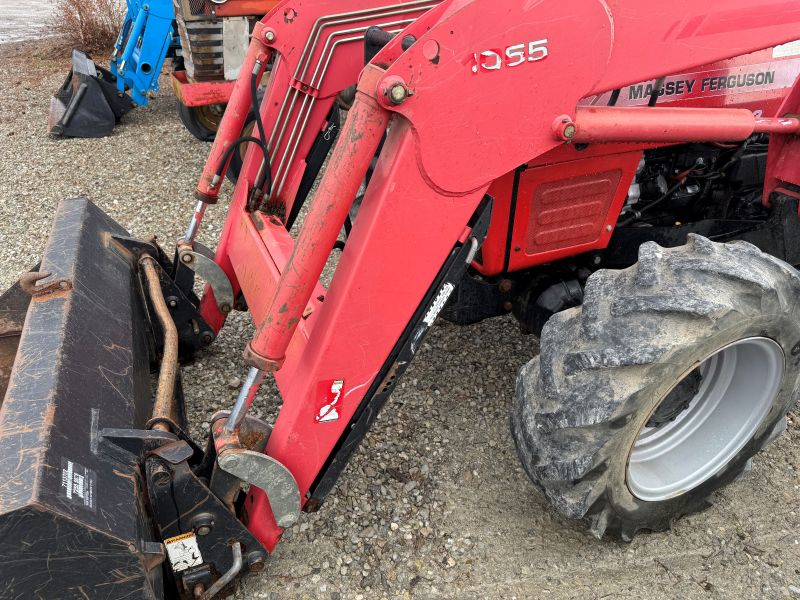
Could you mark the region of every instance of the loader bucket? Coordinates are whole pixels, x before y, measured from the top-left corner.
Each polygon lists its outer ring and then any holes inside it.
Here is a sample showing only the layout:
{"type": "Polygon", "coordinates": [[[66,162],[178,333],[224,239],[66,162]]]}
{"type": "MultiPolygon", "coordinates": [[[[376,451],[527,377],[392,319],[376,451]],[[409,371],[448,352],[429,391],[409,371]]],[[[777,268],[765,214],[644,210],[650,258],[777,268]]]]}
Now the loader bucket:
{"type": "Polygon", "coordinates": [[[17,285],[0,298],[0,371],[7,388],[0,415],[0,598],[161,598],[163,547],[156,541],[154,525],[147,514],[140,469],[122,453],[115,457],[98,452],[98,432],[103,428],[143,428],[152,408],[145,310],[131,256],[115,244],[112,236],[127,236],[127,232],[86,199],[78,198],[60,203],[39,270],[52,274],[37,285],[17,285]],[[7,368],[13,358],[13,369],[8,377],[7,368]]]}
{"type": "Polygon", "coordinates": [[[76,49],[72,52],[72,68],[64,83],[56,92],[52,98],[48,123],[48,132],[56,136],[90,138],[104,137],[111,134],[115,125],[135,105],[130,97],[117,91],[116,77],[106,70],[96,65],[86,53],[76,49]]]}

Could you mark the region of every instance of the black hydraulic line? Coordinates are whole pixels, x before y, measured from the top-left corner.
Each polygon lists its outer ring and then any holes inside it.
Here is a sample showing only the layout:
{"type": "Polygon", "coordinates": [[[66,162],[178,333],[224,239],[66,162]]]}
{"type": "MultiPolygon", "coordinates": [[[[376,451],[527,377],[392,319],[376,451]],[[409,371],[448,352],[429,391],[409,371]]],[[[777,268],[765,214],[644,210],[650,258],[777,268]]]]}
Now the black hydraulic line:
{"type": "Polygon", "coordinates": [[[655,80],[654,85],[648,104],[649,107],[655,107],[658,101],[659,92],[664,85],[665,81],[665,77],[663,76],[655,80]]]}
{"type": "Polygon", "coordinates": [[[257,186],[257,189],[262,189],[268,198],[271,193],[272,183],[271,164],[266,139],[265,130],[259,108],[257,89],[257,74],[260,66],[257,62],[250,80],[251,99],[252,111],[253,111],[261,142],[260,146],[262,150],[264,161],[264,168],[262,169],[261,180],[257,186]]]}
{"type": "Polygon", "coordinates": [[[221,178],[224,168],[234,151],[236,151],[241,144],[247,142],[255,143],[261,147],[261,139],[250,136],[242,136],[244,137],[237,138],[226,150],[221,159],[216,172],[216,175],[221,178]]]}
{"type": "Polygon", "coordinates": [[[640,210],[636,211],[634,215],[623,221],[618,222],[617,227],[625,226],[639,219],[643,213],[662,203],[665,200],[672,196],[673,193],[678,190],[683,183],[683,179],[670,188],[661,196],[644,207],[640,210]]]}
{"type": "Polygon", "coordinates": [[[216,176],[220,178],[233,152],[236,151],[241,144],[246,142],[255,143],[261,149],[265,164],[265,168],[262,170],[261,179],[256,187],[265,191],[265,194],[269,195],[271,191],[272,181],[270,160],[267,146],[264,126],[259,110],[257,89],[258,83],[258,73],[260,66],[257,62],[250,79],[251,103],[251,110],[254,114],[260,138],[252,136],[243,136],[238,138],[227,148],[218,165],[216,172],[216,176]]]}

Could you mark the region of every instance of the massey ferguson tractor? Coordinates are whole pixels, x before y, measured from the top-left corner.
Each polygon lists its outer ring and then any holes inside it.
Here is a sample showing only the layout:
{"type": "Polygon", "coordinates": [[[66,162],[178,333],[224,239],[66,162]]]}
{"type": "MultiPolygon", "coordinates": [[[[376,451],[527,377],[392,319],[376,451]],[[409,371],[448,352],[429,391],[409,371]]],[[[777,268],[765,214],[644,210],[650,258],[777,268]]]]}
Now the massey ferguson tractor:
{"type": "Polygon", "coordinates": [[[541,353],[518,372],[510,428],[526,473],[558,513],[584,522],[591,534],[629,541],[638,531],[665,531],[676,518],[708,507],[716,491],[747,472],[753,456],[783,431],[800,378],[800,221],[800,14],[796,0],[720,0],[647,3],[630,0],[544,0],[520,4],[484,0],[283,0],[258,23],[199,184],[188,230],[169,254],[152,239],[136,239],[84,197],[62,201],[40,263],[1,298],[0,385],[6,389],[0,413],[0,574],[2,598],[210,598],[228,595],[244,574],[265,571],[284,530],[320,507],[439,316],[464,325],[511,312],[541,342],[541,353]],[[232,310],[249,311],[256,328],[242,359],[249,371],[234,406],[215,415],[203,445],[189,437],[179,365],[213,342],[232,310]],[[247,148],[220,237],[201,241],[203,215],[218,206],[221,184],[233,154],[247,148]],[[280,412],[271,424],[247,412],[266,376],[278,383],[280,412]],[[257,91],[267,68],[272,74],[263,99],[257,91]],[[334,269],[329,285],[319,282],[326,263],[334,269]],[[257,116],[252,134],[242,131],[252,110],[257,116]]]}

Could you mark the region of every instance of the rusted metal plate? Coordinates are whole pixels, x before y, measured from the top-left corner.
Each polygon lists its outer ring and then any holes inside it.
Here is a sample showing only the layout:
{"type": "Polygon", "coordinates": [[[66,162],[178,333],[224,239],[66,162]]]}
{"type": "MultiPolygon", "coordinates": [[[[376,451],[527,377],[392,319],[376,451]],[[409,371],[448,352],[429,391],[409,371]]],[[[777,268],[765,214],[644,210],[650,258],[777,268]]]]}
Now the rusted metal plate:
{"type": "Polygon", "coordinates": [[[69,289],[55,288],[31,298],[4,402],[0,410],[0,578],[3,598],[161,598],[161,567],[154,566],[157,547],[143,501],[139,469],[134,465],[98,453],[96,432],[102,428],[142,428],[151,411],[148,347],[140,292],[131,257],[110,241],[112,235],[127,235],[123,229],[85,198],[64,200],[56,210],[53,227],[39,270],[52,274],[50,279],[70,281],[69,289]]]}

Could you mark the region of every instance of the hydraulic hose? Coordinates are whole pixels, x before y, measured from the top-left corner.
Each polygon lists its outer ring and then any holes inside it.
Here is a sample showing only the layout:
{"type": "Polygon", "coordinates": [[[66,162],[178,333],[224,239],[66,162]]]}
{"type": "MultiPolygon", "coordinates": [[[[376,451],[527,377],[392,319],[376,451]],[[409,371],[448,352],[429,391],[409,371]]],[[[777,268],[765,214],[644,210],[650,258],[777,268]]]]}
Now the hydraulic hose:
{"type": "Polygon", "coordinates": [[[267,144],[265,130],[261,116],[257,93],[257,74],[260,69],[260,63],[257,61],[252,74],[250,82],[252,111],[253,111],[261,142],[260,146],[262,150],[264,161],[264,167],[261,174],[261,180],[257,186],[264,191],[265,195],[269,196],[271,192],[272,182],[271,167],[269,154],[267,144]]]}
{"type": "Polygon", "coordinates": [[[222,174],[233,152],[237,150],[242,143],[255,143],[261,149],[265,164],[261,174],[260,180],[256,185],[257,189],[262,189],[266,195],[270,195],[272,182],[270,158],[266,141],[265,130],[259,108],[257,89],[258,85],[258,74],[261,64],[257,61],[252,72],[250,80],[251,102],[251,110],[254,115],[260,139],[253,136],[242,136],[236,139],[225,151],[218,164],[215,179],[222,179],[222,174]]]}
{"type": "Polygon", "coordinates": [[[238,150],[239,146],[243,143],[249,142],[257,144],[261,148],[261,139],[250,136],[242,136],[244,137],[237,138],[226,150],[221,159],[218,167],[215,176],[221,178],[224,168],[234,151],[238,150]]]}

